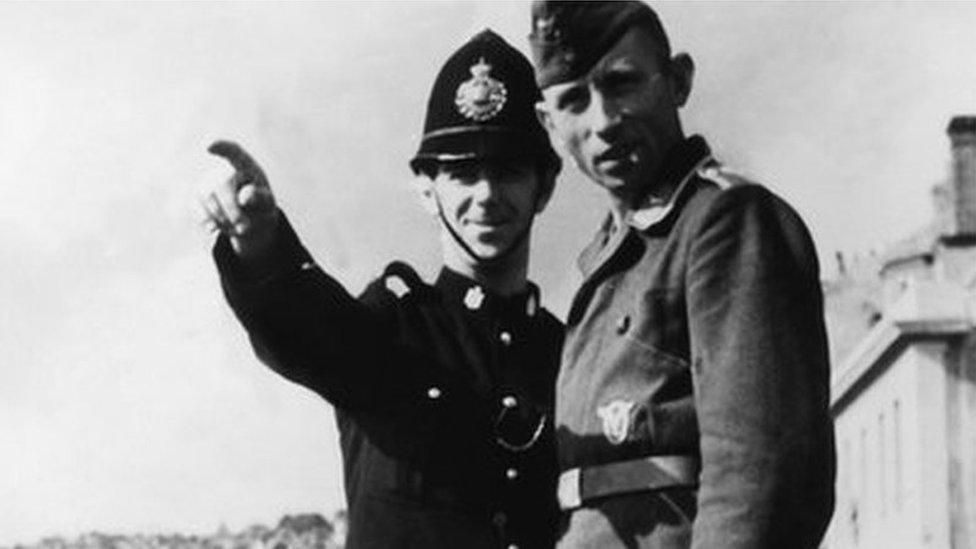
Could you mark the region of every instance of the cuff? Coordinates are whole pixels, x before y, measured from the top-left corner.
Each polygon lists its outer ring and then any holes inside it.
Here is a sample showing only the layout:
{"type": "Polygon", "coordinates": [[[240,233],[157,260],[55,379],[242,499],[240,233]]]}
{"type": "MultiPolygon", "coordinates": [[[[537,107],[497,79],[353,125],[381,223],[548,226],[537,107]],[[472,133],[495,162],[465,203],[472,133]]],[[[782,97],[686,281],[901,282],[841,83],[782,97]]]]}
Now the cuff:
{"type": "Polygon", "coordinates": [[[260,266],[243,261],[233,249],[228,236],[223,234],[219,235],[212,249],[212,254],[222,279],[235,285],[260,285],[294,272],[300,271],[313,264],[311,256],[301,243],[293,228],[284,213],[279,211],[279,222],[273,242],[267,256],[259,262],[260,266]]]}

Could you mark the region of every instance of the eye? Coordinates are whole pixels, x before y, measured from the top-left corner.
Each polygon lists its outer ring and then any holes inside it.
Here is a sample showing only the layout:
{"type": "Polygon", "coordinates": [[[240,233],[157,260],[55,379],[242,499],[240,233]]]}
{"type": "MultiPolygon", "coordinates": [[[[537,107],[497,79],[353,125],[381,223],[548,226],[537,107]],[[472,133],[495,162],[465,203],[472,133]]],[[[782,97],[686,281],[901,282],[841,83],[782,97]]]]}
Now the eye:
{"type": "Polygon", "coordinates": [[[589,99],[589,94],[588,89],[584,86],[575,86],[564,91],[557,99],[557,108],[562,111],[569,111],[575,113],[581,112],[585,109],[589,99]]]}
{"type": "Polygon", "coordinates": [[[466,162],[461,162],[449,166],[445,168],[445,172],[449,178],[463,184],[470,184],[476,181],[479,177],[479,168],[477,164],[466,162]]]}
{"type": "Polygon", "coordinates": [[[642,71],[630,68],[617,68],[604,74],[600,81],[600,88],[609,95],[619,95],[627,92],[639,86],[646,80],[645,75],[642,71]]]}

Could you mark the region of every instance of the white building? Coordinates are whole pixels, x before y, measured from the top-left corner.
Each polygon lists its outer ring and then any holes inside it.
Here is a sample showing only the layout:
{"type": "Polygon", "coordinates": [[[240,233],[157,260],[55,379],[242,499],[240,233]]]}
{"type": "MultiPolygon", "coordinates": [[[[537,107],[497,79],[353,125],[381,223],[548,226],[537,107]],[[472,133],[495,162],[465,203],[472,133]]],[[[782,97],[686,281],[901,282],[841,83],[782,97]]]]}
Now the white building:
{"type": "Polygon", "coordinates": [[[952,160],[947,181],[934,187],[935,213],[932,224],[884,253],[841,266],[841,277],[825,285],[828,324],[834,360],[832,376],[832,411],[836,424],[838,467],[836,509],[825,543],[830,548],[901,548],[976,549],[976,116],[955,117],[948,126],[952,160]]]}

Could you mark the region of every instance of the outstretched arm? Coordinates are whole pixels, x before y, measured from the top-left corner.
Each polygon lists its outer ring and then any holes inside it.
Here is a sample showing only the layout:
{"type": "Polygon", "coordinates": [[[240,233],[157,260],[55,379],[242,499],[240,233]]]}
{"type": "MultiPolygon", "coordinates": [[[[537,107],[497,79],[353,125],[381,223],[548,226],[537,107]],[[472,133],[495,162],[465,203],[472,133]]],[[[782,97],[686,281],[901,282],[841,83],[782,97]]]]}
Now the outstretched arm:
{"type": "Polygon", "coordinates": [[[211,229],[220,233],[213,251],[226,298],[248,333],[258,357],[271,368],[288,379],[312,389],[336,404],[350,407],[383,400],[378,393],[385,387],[382,374],[390,351],[391,336],[383,318],[358,302],[335,280],[316,265],[277,206],[267,177],[255,160],[238,144],[219,140],[207,150],[228,161],[235,170],[233,175],[213,188],[202,201],[211,229]]]}

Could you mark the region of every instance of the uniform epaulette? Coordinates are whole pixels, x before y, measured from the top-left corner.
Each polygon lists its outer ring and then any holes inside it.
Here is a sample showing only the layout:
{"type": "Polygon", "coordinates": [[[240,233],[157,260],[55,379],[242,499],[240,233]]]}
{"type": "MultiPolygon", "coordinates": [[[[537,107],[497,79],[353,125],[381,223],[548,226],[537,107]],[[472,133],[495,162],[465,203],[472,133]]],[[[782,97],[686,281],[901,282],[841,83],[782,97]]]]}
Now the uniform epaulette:
{"type": "Polygon", "coordinates": [[[729,169],[720,163],[713,160],[705,164],[698,169],[697,174],[699,178],[712,182],[722,190],[726,190],[739,185],[750,183],[748,179],[741,175],[729,169]]]}
{"type": "Polygon", "coordinates": [[[401,298],[409,292],[419,293],[428,287],[426,285],[414,269],[403,261],[395,261],[386,266],[382,275],[384,286],[398,298],[401,298]]]}

